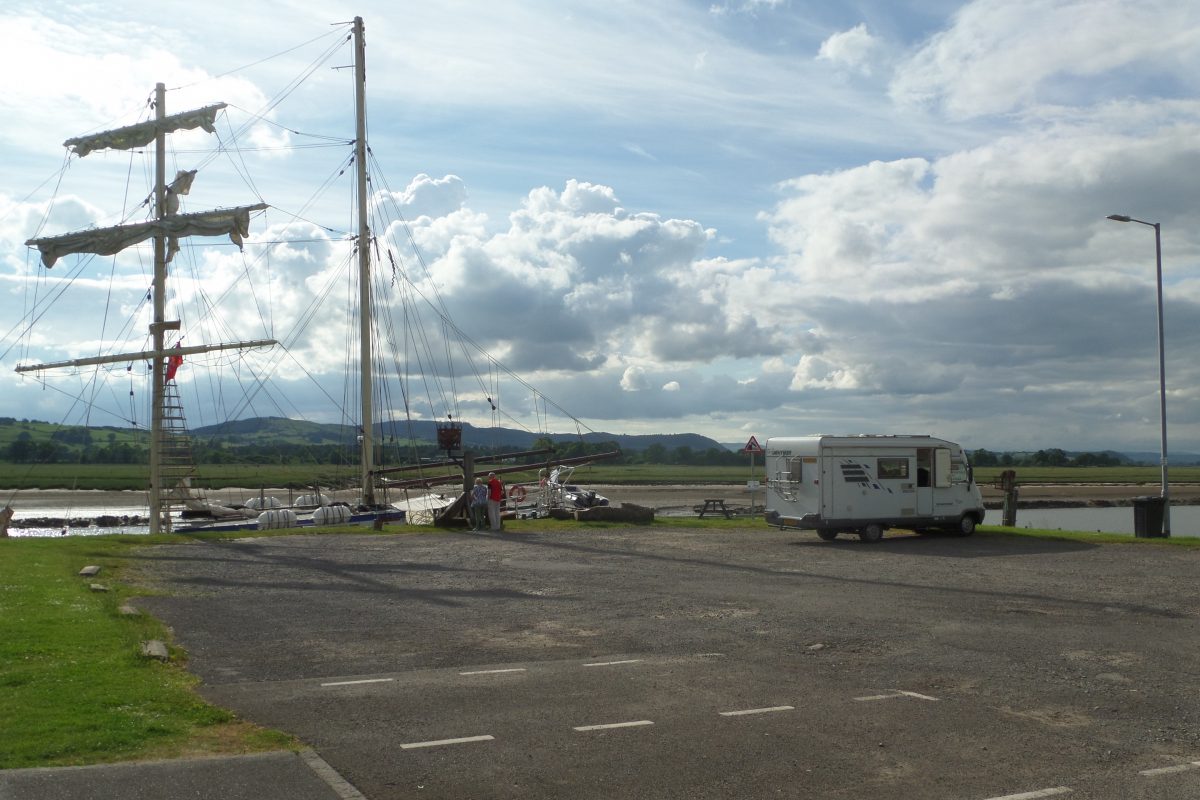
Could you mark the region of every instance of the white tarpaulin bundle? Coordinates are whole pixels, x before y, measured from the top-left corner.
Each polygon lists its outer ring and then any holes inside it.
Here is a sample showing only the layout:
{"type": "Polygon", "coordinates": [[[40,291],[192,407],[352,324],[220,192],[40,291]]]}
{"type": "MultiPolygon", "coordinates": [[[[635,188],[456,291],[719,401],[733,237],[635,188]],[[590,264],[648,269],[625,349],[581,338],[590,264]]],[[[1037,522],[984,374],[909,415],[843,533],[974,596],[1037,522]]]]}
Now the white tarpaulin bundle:
{"type": "Polygon", "coordinates": [[[161,233],[170,237],[169,254],[178,251],[177,238],[190,235],[213,236],[228,235],[232,242],[240,247],[249,230],[250,212],[266,209],[268,204],[260,204],[187,214],[169,215],[162,219],[127,225],[86,230],[57,236],[27,240],[25,245],[39,248],[45,267],[50,268],[63,256],[76,253],[90,253],[98,255],[112,255],[161,233]]]}
{"type": "Polygon", "coordinates": [[[179,130],[202,128],[209,133],[215,133],[215,119],[217,112],[226,107],[225,102],[165,117],[162,121],[152,120],[135,125],[74,138],[66,140],[63,145],[82,158],[93,151],[112,148],[126,150],[147,145],[154,140],[160,132],[164,134],[179,130]]]}

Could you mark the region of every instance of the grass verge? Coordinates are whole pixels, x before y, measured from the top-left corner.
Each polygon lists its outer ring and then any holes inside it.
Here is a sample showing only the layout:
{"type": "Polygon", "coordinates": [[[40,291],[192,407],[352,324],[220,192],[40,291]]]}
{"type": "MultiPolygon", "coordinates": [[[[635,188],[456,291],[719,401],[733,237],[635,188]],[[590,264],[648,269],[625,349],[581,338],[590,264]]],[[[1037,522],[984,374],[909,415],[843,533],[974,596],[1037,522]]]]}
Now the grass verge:
{"type": "Polygon", "coordinates": [[[65,539],[0,539],[0,720],[0,768],[43,767],[204,754],[255,752],[296,746],[293,738],[239,721],[232,713],[205,703],[193,690],[197,680],[185,671],[183,654],[173,647],[168,663],[141,657],[140,642],[151,639],[170,640],[161,623],[143,614],[124,615],[118,610],[134,591],[122,582],[126,557],[132,547],[153,543],[148,536],[131,537],[72,537],[65,539]],[[77,576],[85,565],[100,565],[103,571],[94,579],[77,576]],[[92,591],[92,583],[107,586],[108,592],[92,591]]]}

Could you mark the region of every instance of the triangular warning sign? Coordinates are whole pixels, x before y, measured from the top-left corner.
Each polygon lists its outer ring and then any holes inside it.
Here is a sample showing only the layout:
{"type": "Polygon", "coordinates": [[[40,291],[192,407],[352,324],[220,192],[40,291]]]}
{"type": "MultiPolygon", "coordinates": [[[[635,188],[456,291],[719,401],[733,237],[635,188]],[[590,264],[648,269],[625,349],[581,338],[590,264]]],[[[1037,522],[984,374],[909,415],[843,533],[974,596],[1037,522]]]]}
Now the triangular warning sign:
{"type": "Polygon", "coordinates": [[[749,453],[760,453],[764,452],[762,447],[758,442],[755,436],[751,436],[748,442],[743,449],[742,452],[749,453]]]}

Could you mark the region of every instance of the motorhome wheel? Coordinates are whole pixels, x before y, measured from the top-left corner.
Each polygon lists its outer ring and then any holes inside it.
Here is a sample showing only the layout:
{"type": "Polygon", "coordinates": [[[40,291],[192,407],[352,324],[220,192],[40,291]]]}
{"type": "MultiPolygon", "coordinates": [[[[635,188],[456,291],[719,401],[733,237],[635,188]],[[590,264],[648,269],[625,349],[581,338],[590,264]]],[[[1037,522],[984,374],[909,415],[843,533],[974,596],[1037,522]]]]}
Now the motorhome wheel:
{"type": "Polygon", "coordinates": [[[976,526],[976,521],[974,517],[970,515],[965,515],[960,519],[959,532],[960,536],[970,536],[974,533],[976,526]]]}
{"type": "Polygon", "coordinates": [[[880,541],[883,535],[883,529],[881,525],[872,523],[866,526],[859,531],[860,539],[864,542],[872,543],[880,541]]]}
{"type": "Polygon", "coordinates": [[[825,541],[832,541],[836,539],[839,531],[823,529],[817,532],[820,538],[825,541]]]}

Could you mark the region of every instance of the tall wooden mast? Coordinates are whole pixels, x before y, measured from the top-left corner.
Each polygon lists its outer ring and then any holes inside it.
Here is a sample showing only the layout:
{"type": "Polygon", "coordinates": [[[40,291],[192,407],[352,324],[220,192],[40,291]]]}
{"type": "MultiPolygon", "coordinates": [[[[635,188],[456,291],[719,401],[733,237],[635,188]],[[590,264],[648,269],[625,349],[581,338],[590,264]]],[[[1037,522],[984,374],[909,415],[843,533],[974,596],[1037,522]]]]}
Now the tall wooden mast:
{"type": "Polygon", "coordinates": [[[353,30],[355,50],[355,100],[356,122],[355,158],[357,167],[358,245],[360,302],[360,358],[362,503],[367,506],[375,505],[374,478],[374,465],[373,404],[370,255],[371,239],[368,213],[367,152],[365,98],[365,48],[363,19],[355,16],[353,30]]]}
{"type": "MultiPolygon", "coordinates": [[[[150,534],[157,534],[163,530],[170,531],[169,513],[163,514],[162,459],[161,445],[163,433],[163,403],[165,380],[165,360],[162,352],[164,347],[166,266],[167,236],[162,230],[153,236],[154,268],[153,293],[153,318],[150,328],[153,349],[152,364],[150,473],[149,502],[150,534]]],[[[166,116],[164,83],[158,82],[155,89],[155,119],[159,126],[155,138],[155,217],[160,223],[166,215],[166,132],[162,125],[166,116]]]]}

